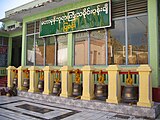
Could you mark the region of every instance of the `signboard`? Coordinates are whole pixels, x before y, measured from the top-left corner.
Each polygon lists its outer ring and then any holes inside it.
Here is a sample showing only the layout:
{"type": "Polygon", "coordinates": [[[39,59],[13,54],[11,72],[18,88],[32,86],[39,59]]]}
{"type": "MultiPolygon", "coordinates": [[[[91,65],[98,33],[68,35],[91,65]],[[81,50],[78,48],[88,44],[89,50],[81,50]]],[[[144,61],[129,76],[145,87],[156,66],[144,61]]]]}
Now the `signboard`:
{"type": "Polygon", "coordinates": [[[104,2],[106,3],[102,3],[78,9],[67,12],[66,12],[52,16],[47,17],[42,19],[40,25],[40,37],[49,36],[51,35],[71,32],[82,31],[90,29],[93,29],[105,27],[110,27],[111,25],[111,19],[110,2],[104,2]]]}

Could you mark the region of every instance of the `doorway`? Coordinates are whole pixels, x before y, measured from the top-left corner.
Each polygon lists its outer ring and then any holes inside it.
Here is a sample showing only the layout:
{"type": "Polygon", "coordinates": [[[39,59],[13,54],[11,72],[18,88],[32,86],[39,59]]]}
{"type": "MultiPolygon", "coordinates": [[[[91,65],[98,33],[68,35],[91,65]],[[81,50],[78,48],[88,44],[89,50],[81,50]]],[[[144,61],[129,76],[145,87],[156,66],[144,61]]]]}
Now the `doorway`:
{"type": "Polygon", "coordinates": [[[22,36],[17,36],[19,37],[13,37],[12,40],[12,52],[11,65],[17,67],[21,66],[21,55],[22,51],[21,53],[22,49],[22,36]]]}

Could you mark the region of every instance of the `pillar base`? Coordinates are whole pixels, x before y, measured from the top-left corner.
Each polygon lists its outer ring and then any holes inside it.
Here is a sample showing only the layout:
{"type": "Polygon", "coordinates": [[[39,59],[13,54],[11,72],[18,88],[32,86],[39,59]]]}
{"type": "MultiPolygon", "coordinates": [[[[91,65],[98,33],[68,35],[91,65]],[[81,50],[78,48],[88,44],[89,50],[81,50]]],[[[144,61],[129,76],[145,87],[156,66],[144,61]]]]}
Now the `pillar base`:
{"type": "Polygon", "coordinates": [[[52,92],[50,91],[44,91],[43,94],[48,95],[52,94],[52,92]]]}
{"type": "Polygon", "coordinates": [[[64,94],[60,94],[61,97],[63,97],[67,98],[71,96],[72,95],[64,94]]]}
{"type": "Polygon", "coordinates": [[[152,107],[154,104],[154,102],[137,102],[137,106],[148,107],[152,107]]]}
{"type": "Polygon", "coordinates": [[[92,100],[96,97],[92,96],[88,96],[90,97],[85,96],[81,96],[81,99],[84,100],[92,100]]]}
{"type": "Polygon", "coordinates": [[[118,99],[106,99],[106,102],[116,104],[120,103],[120,100],[118,99]]]}
{"type": "Polygon", "coordinates": [[[27,88],[23,87],[18,87],[18,90],[23,91],[23,90],[27,90],[27,88]]]}
{"type": "Polygon", "coordinates": [[[28,92],[35,93],[35,92],[39,92],[39,89],[32,90],[30,89],[29,88],[28,92]]]}

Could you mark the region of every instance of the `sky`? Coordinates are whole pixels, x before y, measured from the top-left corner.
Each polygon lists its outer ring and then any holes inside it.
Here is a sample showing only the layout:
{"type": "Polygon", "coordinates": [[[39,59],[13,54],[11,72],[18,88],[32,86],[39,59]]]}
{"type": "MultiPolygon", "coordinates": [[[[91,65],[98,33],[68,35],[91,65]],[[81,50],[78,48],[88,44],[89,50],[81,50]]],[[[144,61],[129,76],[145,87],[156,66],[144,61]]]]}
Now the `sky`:
{"type": "MultiPolygon", "coordinates": [[[[1,4],[0,9],[0,19],[4,18],[5,16],[5,11],[9,10],[24,4],[29,2],[34,0],[0,0],[0,6],[1,4]]],[[[0,24],[1,26],[1,22],[0,24]]]]}

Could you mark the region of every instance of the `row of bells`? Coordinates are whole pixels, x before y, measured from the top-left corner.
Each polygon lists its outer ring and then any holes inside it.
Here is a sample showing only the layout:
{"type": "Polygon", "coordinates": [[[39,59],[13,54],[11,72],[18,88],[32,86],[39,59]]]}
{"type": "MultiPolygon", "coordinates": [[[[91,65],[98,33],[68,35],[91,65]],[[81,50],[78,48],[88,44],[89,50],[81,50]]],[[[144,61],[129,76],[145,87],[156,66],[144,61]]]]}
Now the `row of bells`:
{"type": "MultiPolygon", "coordinates": [[[[137,96],[136,92],[137,94],[135,87],[133,86],[126,86],[123,88],[122,95],[122,101],[125,102],[131,103],[137,101],[137,96]]],[[[96,87],[95,94],[96,98],[106,98],[107,95],[108,97],[106,89],[106,85],[97,84],[96,87]]],[[[73,86],[73,96],[81,96],[82,94],[82,84],[80,84],[74,83],[73,86]]],[[[61,83],[55,83],[53,89],[53,94],[55,95],[59,95],[61,91],[61,83]]],[[[44,82],[43,80],[39,80],[38,87],[38,89],[42,92],[44,89],[44,82]]],[[[27,88],[29,88],[29,80],[30,79],[26,78],[25,77],[23,86],[27,88]]],[[[17,79],[15,79],[14,78],[13,83],[17,85],[17,79]]]]}

